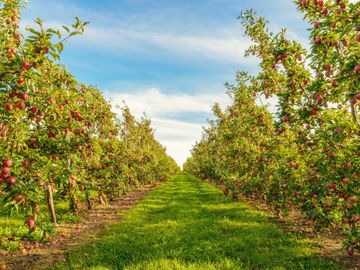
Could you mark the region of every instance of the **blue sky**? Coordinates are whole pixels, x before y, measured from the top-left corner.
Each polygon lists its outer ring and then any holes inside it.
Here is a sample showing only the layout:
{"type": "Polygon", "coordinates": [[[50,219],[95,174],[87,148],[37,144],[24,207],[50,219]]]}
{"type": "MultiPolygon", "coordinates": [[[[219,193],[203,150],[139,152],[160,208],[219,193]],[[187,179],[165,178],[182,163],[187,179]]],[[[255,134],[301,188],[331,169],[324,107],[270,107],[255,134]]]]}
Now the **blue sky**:
{"type": "Polygon", "coordinates": [[[67,43],[61,60],[78,80],[90,84],[99,86],[113,105],[114,111],[119,111],[115,106],[125,100],[134,114],[139,118],[144,110],[152,119],[156,137],[164,145],[179,164],[183,163],[188,155],[191,147],[201,136],[202,125],[206,125],[207,119],[211,117],[211,107],[214,102],[218,102],[224,106],[229,102],[223,84],[227,81],[233,82],[237,70],[256,72],[257,59],[243,57],[244,51],[251,43],[242,34],[239,22],[236,18],[242,11],[252,8],[270,21],[270,28],[276,31],[283,27],[288,28],[289,37],[306,44],[307,34],[306,29],[307,25],[291,0],[279,0],[275,1],[259,0],[106,0],[99,1],[89,0],[29,0],[23,14],[23,27],[30,26],[36,17],[40,17],[47,25],[55,28],[73,23],[75,15],[90,23],[83,36],[73,38],[67,43]]]}

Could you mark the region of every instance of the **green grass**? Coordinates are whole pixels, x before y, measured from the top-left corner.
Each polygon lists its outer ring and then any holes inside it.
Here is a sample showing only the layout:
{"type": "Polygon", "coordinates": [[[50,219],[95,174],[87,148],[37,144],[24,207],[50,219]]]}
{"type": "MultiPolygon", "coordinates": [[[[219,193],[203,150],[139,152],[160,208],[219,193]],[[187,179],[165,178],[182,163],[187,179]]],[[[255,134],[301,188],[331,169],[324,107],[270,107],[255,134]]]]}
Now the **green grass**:
{"type": "MultiPolygon", "coordinates": [[[[42,234],[43,230],[40,228],[38,228],[33,232],[31,234],[29,229],[25,223],[30,214],[22,211],[15,212],[10,216],[8,212],[10,212],[4,208],[0,198],[0,249],[10,251],[14,251],[18,250],[22,239],[27,239],[33,241],[41,241],[47,239],[43,239],[42,234]]],[[[68,202],[58,200],[56,203],[56,209],[58,221],[60,223],[75,223],[81,220],[78,216],[68,210],[68,202]]],[[[40,217],[40,222],[47,227],[47,231],[46,236],[50,236],[55,234],[56,230],[54,226],[49,222],[49,217],[47,211],[47,207],[45,204],[41,204],[39,208],[43,210],[40,217]]]]}
{"type": "MultiPolygon", "coordinates": [[[[48,236],[52,236],[56,234],[56,227],[50,223],[50,219],[45,200],[45,193],[44,196],[44,200],[39,203],[41,210],[37,218],[37,224],[39,224],[43,227],[37,227],[35,231],[31,232],[27,226],[26,221],[29,217],[31,213],[20,209],[18,211],[14,210],[11,216],[9,207],[6,207],[3,201],[4,197],[0,195],[0,250],[13,251],[17,251],[21,244],[22,240],[26,239],[33,242],[46,242],[48,236]],[[47,233],[43,234],[45,229],[47,233]]],[[[81,217],[75,213],[69,210],[69,201],[60,198],[56,192],[54,195],[54,200],[56,212],[57,222],[61,224],[79,223],[81,221],[81,217]]],[[[85,196],[84,192],[79,193],[77,198],[80,203],[85,203],[85,196]]],[[[90,190],[90,198],[94,201],[96,201],[98,193],[94,190],[90,190]]],[[[135,187],[127,187],[126,191],[134,191],[138,189],[135,187]]]]}
{"type": "Polygon", "coordinates": [[[318,250],[306,239],[299,239],[294,235],[284,233],[268,221],[268,217],[263,213],[253,209],[245,203],[226,199],[218,189],[182,172],[171,180],[158,187],[135,207],[127,212],[123,221],[108,228],[100,239],[83,247],[68,252],[66,264],[58,265],[54,269],[94,269],[98,270],[119,269],[161,269],[165,270],[176,269],[312,269],[341,269],[337,263],[317,257],[318,250]]]}

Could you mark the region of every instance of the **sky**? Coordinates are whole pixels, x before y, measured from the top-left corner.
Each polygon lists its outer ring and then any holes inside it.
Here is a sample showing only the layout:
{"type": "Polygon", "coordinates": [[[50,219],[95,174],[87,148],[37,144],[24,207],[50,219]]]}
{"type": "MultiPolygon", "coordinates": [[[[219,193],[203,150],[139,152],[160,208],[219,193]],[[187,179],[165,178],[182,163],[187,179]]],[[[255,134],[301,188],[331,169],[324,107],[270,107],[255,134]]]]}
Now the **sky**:
{"type": "Polygon", "coordinates": [[[257,70],[257,58],[244,58],[244,50],[252,44],[242,33],[239,20],[235,19],[241,12],[251,8],[270,22],[270,30],[277,31],[284,27],[288,29],[288,37],[299,41],[306,46],[308,36],[307,23],[303,21],[303,15],[297,11],[292,0],[131,0],[104,0],[100,1],[90,0],[29,0],[23,14],[22,28],[32,26],[35,18],[40,17],[47,26],[60,29],[61,25],[73,24],[75,15],[90,23],[86,28],[84,35],[72,38],[66,43],[61,61],[75,76],[78,81],[98,86],[112,105],[115,112],[120,112],[118,107],[124,100],[138,120],[144,112],[152,119],[152,125],[155,130],[155,137],[167,148],[167,152],[181,165],[190,154],[190,150],[195,143],[201,139],[202,126],[207,126],[207,120],[212,118],[211,107],[216,102],[225,107],[229,102],[224,83],[233,82],[237,71],[241,70],[253,73],[257,70]]]}

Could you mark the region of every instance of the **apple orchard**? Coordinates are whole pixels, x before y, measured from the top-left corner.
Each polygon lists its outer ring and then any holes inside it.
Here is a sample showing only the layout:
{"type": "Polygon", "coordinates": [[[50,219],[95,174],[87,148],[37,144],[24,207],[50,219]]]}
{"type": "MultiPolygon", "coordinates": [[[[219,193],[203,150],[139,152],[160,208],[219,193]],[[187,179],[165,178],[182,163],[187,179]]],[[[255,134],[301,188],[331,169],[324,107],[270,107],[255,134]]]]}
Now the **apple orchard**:
{"type": "Polygon", "coordinates": [[[254,45],[247,50],[246,55],[252,55],[260,58],[260,72],[254,76],[244,72],[237,72],[237,85],[227,84],[227,91],[233,102],[223,112],[217,104],[213,108],[216,119],[210,122],[210,127],[206,129],[201,140],[192,150],[192,157],[187,160],[184,169],[200,178],[209,180],[223,187],[226,193],[233,197],[246,196],[256,200],[266,201],[281,218],[292,209],[303,210],[319,230],[325,227],[336,227],[342,229],[346,236],[345,247],[350,257],[360,252],[360,206],[359,202],[360,184],[360,119],[359,114],[360,92],[360,4],[342,0],[330,1],[314,0],[295,1],[299,9],[312,26],[310,30],[310,48],[309,52],[298,42],[287,39],[285,29],[278,33],[271,33],[264,18],[256,16],[252,11],[245,12],[239,17],[246,35],[253,41],[254,45]],[[266,106],[257,105],[260,99],[277,97],[278,103],[276,117],[270,114],[266,106]]]}
{"type": "MultiPolygon", "coordinates": [[[[216,103],[213,108],[216,119],[210,121],[210,127],[205,129],[202,139],[193,148],[192,155],[183,166],[185,170],[204,180],[208,180],[222,187],[227,195],[235,198],[244,197],[266,202],[282,219],[290,210],[300,210],[312,221],[318,230],[331,227],[342,230],[345,236],[344,245],[349,256],[360,254],[360,206],[359,202],[360,184],[360,115],[360,3],[351,3],[347,0],[301,0],[295,2],[311,26],[308,51],[299,42],[287,39],[285,29],[276,34],[269,31],[267,21],[252,11],[245,12],[239,17],[245,33],[254,43],[245,53],[260,58],[260,72],[254,75],[244,72],[237,72],[237,85],[225,85],[233,103],[223,110],[216,103]],[[278,102],[276,115],[272,115],[266,106],[258,105],[263,98],[276,98],[278,102]]],[[[24,2],[20,0],[1,0],[0,5],[0,198],[1,217],[10,214],[21,219],[22,226],[27,231],[15,235],[18,239],[25,238],[43,239],[64,213],[63,206],[75,215],[80,204],[92,209],[94,202],[105,203],[123,194],[131,188],[166,180],[179,169],[174,160],[166,154],[165,149],[155,140],[150,120],[144,117],[138,122],[125,105],[122,109],[122,116],[116,116],[98,88],[76,81],[74,77],[59,61],[65,41],[83,33],[87,23],[77,18],[73,25],[58,30],[44,27],[42,20],[36,19],[37,28],[28,28],[25,35],[20,31],[19,24],[24,2]]],[[[0,228],[0,237],[14,236],[12,225],[0,228]]]]}

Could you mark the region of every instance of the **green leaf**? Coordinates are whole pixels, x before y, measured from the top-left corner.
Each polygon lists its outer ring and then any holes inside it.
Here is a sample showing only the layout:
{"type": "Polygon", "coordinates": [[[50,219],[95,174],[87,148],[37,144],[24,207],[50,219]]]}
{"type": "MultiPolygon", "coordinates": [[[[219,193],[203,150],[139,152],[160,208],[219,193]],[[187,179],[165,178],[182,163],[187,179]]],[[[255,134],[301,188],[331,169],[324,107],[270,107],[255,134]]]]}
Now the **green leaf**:
{"type": "Polygon", "coordinates": [[[62,26],[63,30],[64,28],[66,32],[69,33],[70,31],[68,27],[64,26],[62,26]]]}
{"type": "Polygon", "coordinates": [[[60,52],[62,52],[64,47],[63,43],[58,43],[53,46],[57,49],[60,54],[62,53],[60,52]]]}
{"type": "Polygon", "coordinates": [[[30,28],[25,28],[25,30],[29,32],[34,34],[35,35],[39,36],[42,34],[40,32],[35,30],[36,29],[30,28]]]}

